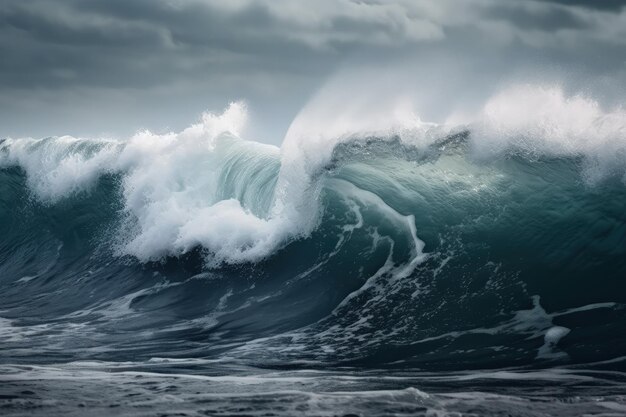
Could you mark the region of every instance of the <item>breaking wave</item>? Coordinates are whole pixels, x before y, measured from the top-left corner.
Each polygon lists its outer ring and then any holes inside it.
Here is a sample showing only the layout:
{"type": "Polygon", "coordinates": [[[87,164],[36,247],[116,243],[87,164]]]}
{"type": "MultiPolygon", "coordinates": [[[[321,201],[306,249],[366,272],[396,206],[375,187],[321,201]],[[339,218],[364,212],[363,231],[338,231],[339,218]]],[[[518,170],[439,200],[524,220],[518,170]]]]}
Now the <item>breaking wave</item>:
{"type": "Polygon", "coordinates": [[[462,122],[439,124],[422,122],[406,104],[377,110],[375,118],[348,102],[341,110],[319,98],[298,115],[280,148],[242,139],[240,133],[246,118],[245,104],[233,103],[221,114],[204,114],[200,122],[178,133],[156,134],[144,130],[126,140],[55,137],[42,139],[8,138],[0,142],[0,301],[0,334],[6,335],[5,360],[29,362],[41,357],[76,360],[124,360],[128,358],[181,357],[236,358],[255,363],[357,364],[363,366],[410,366],[452,369],[542,366],[548,363],[587,364],[619,360],[623,356],[626,294],[626,113],[620,109],[605,111],[592,98],[565,95],[559,88],[525,85],[502,91],[462,122]]]}

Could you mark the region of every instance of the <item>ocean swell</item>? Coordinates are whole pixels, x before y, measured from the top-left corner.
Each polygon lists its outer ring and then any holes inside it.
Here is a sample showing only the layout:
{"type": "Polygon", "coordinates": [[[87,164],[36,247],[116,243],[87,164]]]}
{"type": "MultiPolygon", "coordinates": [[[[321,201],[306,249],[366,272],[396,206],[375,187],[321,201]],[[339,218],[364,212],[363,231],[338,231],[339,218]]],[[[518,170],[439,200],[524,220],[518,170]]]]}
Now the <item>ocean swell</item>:
{"type": "Polygon", "coordinates": [[[377,366],[398,364],[451,369],[480,367],[533,366],[556,362],[582,364],[619,358],[624,347],[626,253],[625,118],[622,110],[604,112],[594,100],[580,96],[568,97],[555,87],[518,86],[498,94],[461,124],[424,123],[405,107],[389,109],[389,118],[369,119],[357,126],[361,109],[348,108],[346,114],[324,108],[324,100],[302,110],[280,148],[239,138],[246,107],[236,102],[221,114],[205,114],[200,122],[178,133],[158,134],[140,132],[127,140],[71,138],[6,139],[0,143],[0,230],[4,237],[0,248],[3,319],[0,330],[9,335],[7,350],[17,362],[31,344],[40,356],[89,360],[146,357],[197,357],[244,358],[248,361],[377,366]],[[335,114],[335,123],[321,124],[328,110],[335,114]],[[600,360],[594,343],[602,341],[600,360]]]}

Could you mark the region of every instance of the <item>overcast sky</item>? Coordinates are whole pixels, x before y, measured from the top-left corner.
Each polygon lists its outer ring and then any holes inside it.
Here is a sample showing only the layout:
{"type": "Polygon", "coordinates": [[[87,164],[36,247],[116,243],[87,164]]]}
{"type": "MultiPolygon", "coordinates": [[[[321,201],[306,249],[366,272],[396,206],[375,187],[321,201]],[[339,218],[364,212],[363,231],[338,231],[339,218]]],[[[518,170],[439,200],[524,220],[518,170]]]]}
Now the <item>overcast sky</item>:
{"type": "Polygon", "coordinates": [[[525,1],[521,0],[301,0],[0,0],[0,136],[100,135],[127,136],[144,127],[158,132],[180,129],[196,121],[203,110],[218,111],[234,100],[246,99],[252,117],[246,137],[279,144],[290,122],[310,97],[331,80],[364,72],[370,75],[357,87],[361,90],[376,82],[391,90],[409,90],[421,96],[420,104],[428,119],[442,117],[459,103],[475,101],[502,85],[516,80],[558,83],[568,90],[578,90],[592,94],[608,106],[623,104],[626,91],[626,0],[525,1]]]}

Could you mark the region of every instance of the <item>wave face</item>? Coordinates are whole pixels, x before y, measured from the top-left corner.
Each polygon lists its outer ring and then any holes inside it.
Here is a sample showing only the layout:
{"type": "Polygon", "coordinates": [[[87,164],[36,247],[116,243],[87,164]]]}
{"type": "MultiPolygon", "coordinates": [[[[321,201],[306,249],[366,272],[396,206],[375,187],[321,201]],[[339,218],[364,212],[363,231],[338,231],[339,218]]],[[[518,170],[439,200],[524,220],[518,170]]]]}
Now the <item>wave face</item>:
{"type": "MultiPolygon", "coordinates": [[[[311,119],[296,119],[282,149],[245,140],[237,134],[246,109],[235,103],[221,115],[206,114],[200,123],[179,133],[162,135],[141,132],[126,141],[61,137],[42,139],[7,139],[0,143],[0,329],[3,340],[2,362],[14,366],[59,363],[153,363],[159,358],[252,366],[329,369],[346,367],[452,372],[478,370],[573,368],[626,370],[626,210],[626,118],[622,112],[603,113],[592,100],[566,97],[556,89],[520,87],[495,96],[472,122],[451,127],[424,123],[414,118],[391,130],[328,127],[329,134],[309,130],[311,119]]],[[[394,395],[423,397],[405,391],[394,395]]]]}

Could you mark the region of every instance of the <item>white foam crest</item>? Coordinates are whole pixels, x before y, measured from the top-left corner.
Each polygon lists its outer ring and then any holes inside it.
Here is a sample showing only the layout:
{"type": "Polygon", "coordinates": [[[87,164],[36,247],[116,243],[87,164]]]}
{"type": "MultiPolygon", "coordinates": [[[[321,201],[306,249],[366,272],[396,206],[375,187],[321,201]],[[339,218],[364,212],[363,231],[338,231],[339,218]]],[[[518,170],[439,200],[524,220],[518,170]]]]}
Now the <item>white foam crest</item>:
{"type": "Polygon", "coordinates": [[[157,134],[147,131],[141,131],[126,141],[83,139],[66,136],[39,140],[31,139],[8,139],[1,143],[0,166],[21,166],[25,171],[32,190],[42,201],[55,202],[61,198],[89,188],[104,173],[121,173],[126,220],[120,231],[116,249],[118,253],[132,255],[143,261],[154,261],[169,255],[180,255],[200,245],[212,254],[209,259],[211,263],[253,261],[268,255],[292,235],[299,233],[297,216],[287,217],[275,210],[272,216],[265,212],[271,204],[273,184],[280,166],[279,151],[276,147],[242,140],[237,135],[245,125],[246,109],[242,103],[233,103],[221,114],[204,113],[200,122],[178,133],[157,134]]]}
{"type": "MultiPolygon", "coordinates": [[[[271,217],[246,204],[245,199],[239,200],[224,190],[227,185],[224,178],[231,170],[241,171],[253,164],[258,168],[242,179],[246,184],[235,184],[236,191],[249,186],[258,194],[266,190],[264,181],[279,169],[278,148],[253,142],[244,141],[236,136],[245,121],[245,107],[235,102],[222,115],[204,114],[201,122],[177,134],[155,135],[149,132],[141,132],[130,139],[119,158],[119,167],[125,171],[124,182],[125,211],[129,214],[128,234],[117,250],[121,253],[130,254],[142,261],[154,261],[169,255],[180,255],[198,246],[204,247],[210,254],[209,263],[255,261],[275,251],[292,230],[286,219],[279,215],[271,217]],[[241,157],[246,166],[232,165],[241,157]]],[[[249,205],[269,206],[270,192],[248,201],[249,205]]]]}
{"type": "Polygon", "coordinates": [[[8,139],[0,144],[0,167],[12,166],[16,165],[22,167],[26,172],[30,188],[43,200],[50,202],[54,202],[69,194],[83,191],[89,188],[99,176],[111,170],[118,152],[119,143],[115,141],[82,139],[67,136],[38,140],[30,138],[18,139],[8,139]]]}
{"type": "Polygon", "coordinates": [[[608,111],[604,110],[596,100],[582,95],[567,96],[559,86],[517,85],[500,92],[489,99],[482,110],[473,126],[473,147],[480,155],[490,156],[512,151],[519,152],[535,157],[545,156],[552,157],[583,157],[585,164],[585,173],[588,180],[595,182],[611,175],[624,175],[626,171],[626,111],[620,108],[608,111]]]}

